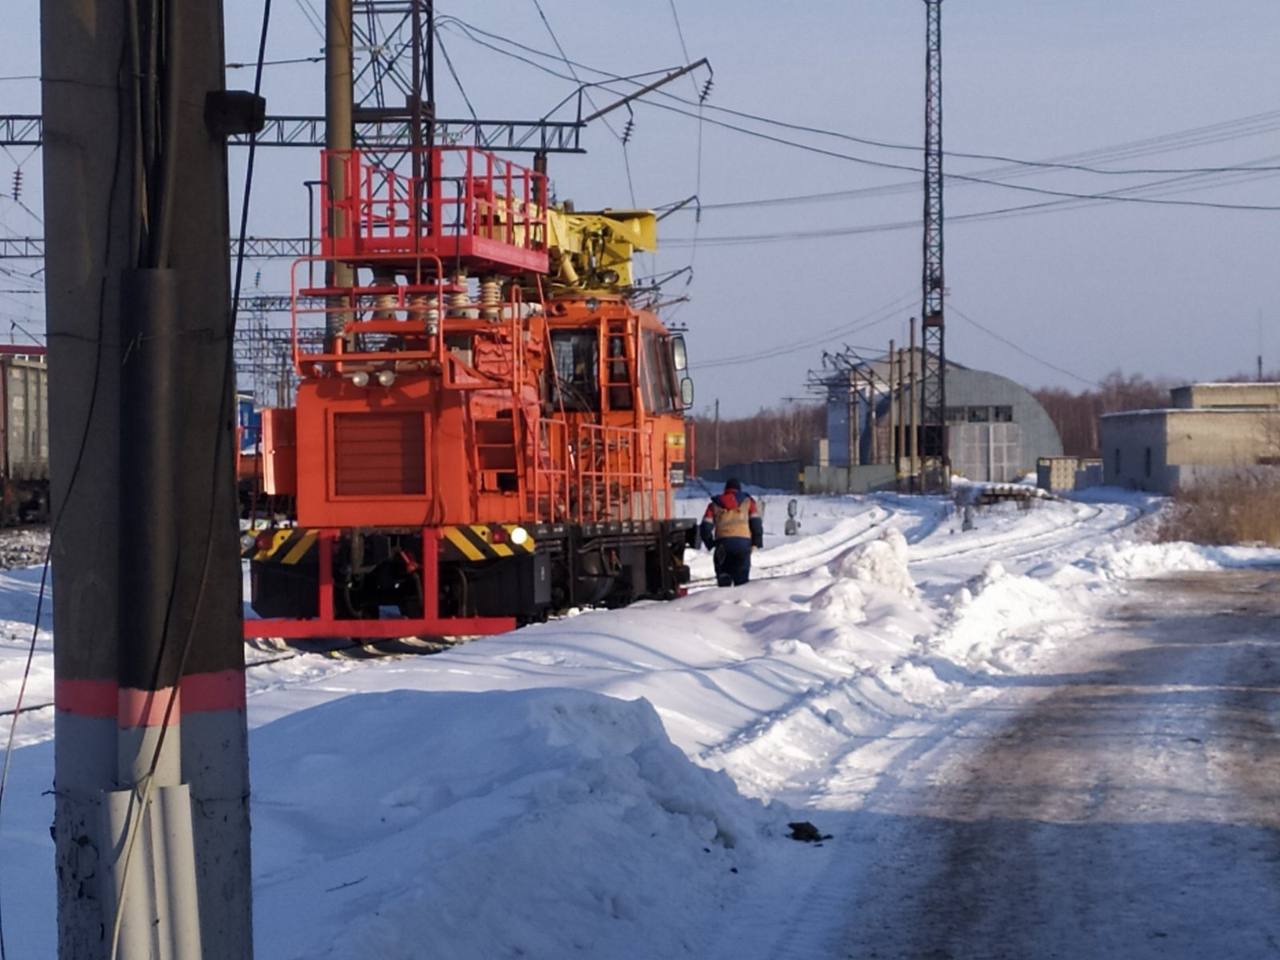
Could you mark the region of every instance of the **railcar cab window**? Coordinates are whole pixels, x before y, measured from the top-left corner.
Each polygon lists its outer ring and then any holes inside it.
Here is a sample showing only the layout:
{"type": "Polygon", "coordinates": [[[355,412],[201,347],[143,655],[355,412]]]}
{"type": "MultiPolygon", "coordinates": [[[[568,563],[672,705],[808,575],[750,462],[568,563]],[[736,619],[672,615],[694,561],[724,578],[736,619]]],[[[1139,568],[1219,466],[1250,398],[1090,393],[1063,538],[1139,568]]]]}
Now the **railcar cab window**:
{"type": "Polygon", "coordinates": [[[654,331],[643,331],[642,336],[644,359],[641,379],[645,405],[650,413],[668,413],[680,408],[675,392],[676,384],[669,339],[654,331]]]}
{"type": "Polygon", "coordinates": [[[561,408],[574,411],[600,411],[598,336],[596,331],[561,330],[552,332],[551,338],[554,366],[547,374],[553,381],[548,393],[552,409],[561,408]]]}

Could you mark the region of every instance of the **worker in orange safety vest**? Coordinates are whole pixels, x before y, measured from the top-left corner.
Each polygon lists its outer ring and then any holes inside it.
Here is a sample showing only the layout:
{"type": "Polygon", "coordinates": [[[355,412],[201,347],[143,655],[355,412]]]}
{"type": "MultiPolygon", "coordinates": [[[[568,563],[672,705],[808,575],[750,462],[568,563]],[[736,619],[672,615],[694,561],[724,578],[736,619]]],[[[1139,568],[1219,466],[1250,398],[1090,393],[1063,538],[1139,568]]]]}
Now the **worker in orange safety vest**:
{"type": "Polygon", "coordinates": [[[752,549],[763,547],[763,523],[755,500],[749,495],[743,493],[738,479],[727,479],[722,495],[713,496],[704,514],[700,527],[701,540],[708,550],[712,550],[718,587],[742,585],[749,581],[752,549]]]}

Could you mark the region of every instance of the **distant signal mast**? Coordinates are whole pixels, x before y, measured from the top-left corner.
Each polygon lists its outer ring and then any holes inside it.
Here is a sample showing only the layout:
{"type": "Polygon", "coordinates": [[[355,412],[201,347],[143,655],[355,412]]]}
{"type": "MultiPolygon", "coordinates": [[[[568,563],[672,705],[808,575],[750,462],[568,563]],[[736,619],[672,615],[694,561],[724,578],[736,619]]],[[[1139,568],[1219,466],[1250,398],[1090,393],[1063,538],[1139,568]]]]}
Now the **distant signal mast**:
{"type": "Polygon", "coordinates": [[[919,483],[922,492],[945,492],[949,486],[946,426],[945,351],[943,241],[944,210],[943,205],[942,87],[941,0],[924,0],[927,14],[922,296],[922,370],[920,392],[920,447],[922,455],[919,483]]]}

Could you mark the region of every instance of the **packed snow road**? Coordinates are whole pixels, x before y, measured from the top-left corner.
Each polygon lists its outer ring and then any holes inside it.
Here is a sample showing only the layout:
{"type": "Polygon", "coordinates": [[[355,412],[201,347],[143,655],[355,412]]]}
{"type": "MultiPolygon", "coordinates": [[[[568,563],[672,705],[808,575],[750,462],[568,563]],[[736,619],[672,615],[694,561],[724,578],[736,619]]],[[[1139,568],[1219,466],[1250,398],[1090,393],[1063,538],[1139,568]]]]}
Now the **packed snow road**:
{"type": "Polygon", "coordinates": [[[1038,958],[1253,958],[1280,952],[1280,572],[1200,573],[1138,584],[1097,630],[1079,638],[1051,674],[1013,678],[973,677],[973,684],[996,684],[1000,693],[978,706],[957,711],[922,751],[905,750],[868,795],[850,826],[854,841],[851,918],[832,955],[841,957],[1038,958]]]}

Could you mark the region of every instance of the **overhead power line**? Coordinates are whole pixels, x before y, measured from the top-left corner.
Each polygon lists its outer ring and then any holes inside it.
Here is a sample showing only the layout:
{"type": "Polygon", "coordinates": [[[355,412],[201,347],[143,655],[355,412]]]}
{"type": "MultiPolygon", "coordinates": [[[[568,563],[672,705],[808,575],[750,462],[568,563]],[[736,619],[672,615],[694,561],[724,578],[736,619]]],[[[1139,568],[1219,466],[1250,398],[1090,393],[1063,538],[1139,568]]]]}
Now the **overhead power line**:
{"type": "Polygon", "coordinates": [[[1101,384],[1088,378],[1081,376],[1054,363],[1032,353],[1013,341],[1000,334],[961,311],[949,300],[947,306],[948,313],[959,317],[994,339],[1000,342],[1025,357],[1068,377],[1092,387],[1100,388],[1101,384]]]}
{"type": "MultiPolygon", "coordinates": [[[[587,70],[614,82],[636,82],[630,78],[544,51],[451,16],[440,20],[457,27],[474,42],[562,79],[580,82],[575,69],[587,70]],[[536,62],[480,41],[470,34],[477,34],[549,60],[561,60],[573,69],[573,76],[567,76],[536,62]]],[[[1108,168],[1093,166],[1083,162],[1096,153],[1113,151],[1119,148],[1104,148],[1051,159],[1027,159],[995,153],[946,150],[943,155],[949,158],[982,160],[1020,167],[1067,170],[1107,176],[1237,172],[1258,169],[1250,166],[1108,168]]],[[[921,153],[921,145],[894,142],[790,121],[707,102],[707,110],[799,132],[805,132],[883,149],[921,153]]],[[[1268,132],[1280,125],[1280,110],[1229,120],[1177,133],[1161,135],[1120,145],[1126,150],[1146,151],[1162,142],[1190,138],[1184,146],[1197,146],[1219,141],[1210,138],[1200,142],[1197,138],[1246,125],[1266,124],[1260,129],[1248,131],[1245,135],[1268,132]]],[[[693,107],[700,103],[662,89],[656,92],[658,96],[693,107]]],[[[646,101],[652,106],[662,106],[652,101],[646,101]]]]}
{"type": "MultiPolygon", "coordinates": [[[[945,178],[963,183],[979,184],[1075,201],[1117,202],[1259,212],[1280,210],[1278,206],[1251,204],[1233,204],[1213,201],[1173,200],[1131,195],[1160,184],[1140,184],[1107,192],[1095,193],[1061,190],[1010,183],[987,176],[949,172],[945,178]]],[[[921,169],[910,165],[878,160],[828,149],[711,118],[661,102],[642,100],[646,104],[757,138],[813,153],[877,168],[897,170],[918,174],[921,169]]],[[[1280,168],[1251,165],[1233,167],[1165,168],[1165,172],[1174,172],[1180,177],[1235,173],[1258,174],[1280,172],[1280,168]]],[[[551,54],[481,30],[455,18],[450,18],[451,22],[459,25],[465,36],[470,29],[545,57],[551,54]]],[[[561,79],[579,82],[576,69],[570,77],[523,57],[516,58],[561,79]]],[[[1050,169],[1068,165],[1051,161],[1015,161],[1039,169],[1050,169]]],[[[1236,123],[1251,124],[1258,118],[1244,118],[1240,121],[1228,121],[1205,129],[1229,129],[1236,123]]],[[[707,238],[708,243],[730,244],[745,242],[735,237],[707,238]]],[[[834,234],[828,231],[815,231],[804,236],[845,235],[864,231],[847,229],[834,234]]],[[[586,65],[574,65],[624,82],[635,82],[586,65]]],[[[759,242],[791,236],[770,234],[753,236],[752,241],[759,242]]],[[[866,139],[813,128],[808,129],[861,142],[866,139]]],[[[503,54],[512,55],[498,47],[470,37],[473,41],[503,54]]],[[[662,96],[684,103],[692,102],[663,91],[662,96]]],[[[1270,124],[1280,116],[1276,114],[1261,115],[1270,124]]],[[[799,126],[776,120],[777,125],[792,127],[799,126]]],[[[758,117],[762,122],[775,123],[769,118],[758,117]]],[[[756,117],[741,111],[727,111],[747,116],[756,117]]],[[[990,159],[995,155],[971,155],[990,159]]],[[[918,184],[912,183],[909,188],[915,190],[918,184]]],[[[1143,168],[1150,172],[1161,168],[1143,168]]],[[[948,156],[965,156],[949,152],[948,156]]],[[[891,185],[889,189],[899,189],[898,185],[891,185]]],[[[692,246],[693,237],[686,244],[692,246]]]]}
{"type": "Polygon", "coordinates": [[[766,348],[739,355],[718,358],[707,362],[691,364],[692,370],[701,371],[722,367],[747,365],[776,357],[785,356],[831,343],[841,338],[894,318],[906,310],[918,295],[918,290],[912,290],[877,308],[852,320],[797,340],[793,338],[766,348]]]}

